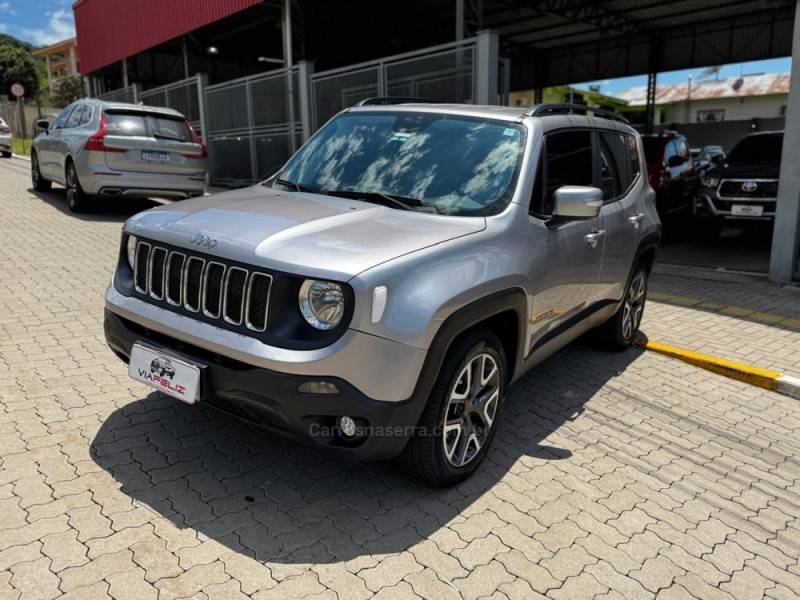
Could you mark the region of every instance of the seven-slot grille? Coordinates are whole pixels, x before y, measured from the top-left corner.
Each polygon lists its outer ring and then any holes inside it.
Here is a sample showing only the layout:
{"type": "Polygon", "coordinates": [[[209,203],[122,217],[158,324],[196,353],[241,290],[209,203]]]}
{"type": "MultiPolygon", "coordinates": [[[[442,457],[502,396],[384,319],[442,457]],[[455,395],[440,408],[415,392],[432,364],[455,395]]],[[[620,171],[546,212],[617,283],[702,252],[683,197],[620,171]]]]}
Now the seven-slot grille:
{"type": "Polygon", "coordinates": [[[269,300],[272,278],[269,274],[198,257],[139,241],[135,252],[134,281],[136,292],[150,299],[162,301],[191,313],[201,313],[207,318],[223,320],[230,325],[246,327],[249,331],[260,332],[266,331],[269,300]]]}

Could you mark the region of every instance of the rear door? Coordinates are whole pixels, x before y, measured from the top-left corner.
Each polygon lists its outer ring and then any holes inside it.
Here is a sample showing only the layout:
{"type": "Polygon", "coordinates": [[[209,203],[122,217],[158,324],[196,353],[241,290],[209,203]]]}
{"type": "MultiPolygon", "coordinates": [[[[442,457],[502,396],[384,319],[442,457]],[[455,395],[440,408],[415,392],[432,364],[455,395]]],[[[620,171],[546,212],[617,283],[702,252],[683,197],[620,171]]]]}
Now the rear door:
{"type": "Polygon", "coordinates": [[[192,176],[205,169],[205,161],[201,158],[202,146],[194,137],[185,120],[151,112],[126,110],[117,111],[109,109],[105,114],[107,122],[107,133],[103,144],[109,149],[105,153],[107,166],[115,171],[192,176]]]}
{"type": "Polygon", "coordinates": [[[61,112],[53,122],[47,134],[38,141],[36,148],[40,171],[47,179],[63,180],[63,174],[59,172],[59,168],[60,162],[58,152],[65,126],[69,117],[76,105],[70,105],[61,112]]]}
{"type": "Polygon", "coordinates": [[[599,161],[598,186],[603,191],[604,205],[601,211],[606,232],[605,246],[600,277],[604,298],[608,300],[618,300],[622,297],[637,249],[640,225],[644,218],[639,153],[635,137],[615,131],[599,131],[596,138],[596,145],[599,161]]]}

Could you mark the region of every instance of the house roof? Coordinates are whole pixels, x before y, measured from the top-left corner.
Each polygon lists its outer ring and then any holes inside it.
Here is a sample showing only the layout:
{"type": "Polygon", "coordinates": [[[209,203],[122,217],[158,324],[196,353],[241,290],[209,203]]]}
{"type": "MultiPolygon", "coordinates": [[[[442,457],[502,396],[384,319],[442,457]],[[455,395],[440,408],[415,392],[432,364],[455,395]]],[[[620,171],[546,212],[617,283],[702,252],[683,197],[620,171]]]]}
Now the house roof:
{"type": "MultiPolygon", "coordinates": [[[[790,74],[767,74],[743,76],[742,83],[737,90],[735,85],[739,78],[733,77],[718,80],[696,81],[691,82],[691,100],[704,100],[722,98],[733,98],[785,94],[789,94],[790,80],[790,74]]],[[[689,86],[688,82],[657,86],[656,93],[656,104],[668,104],[687,100],[689,96],[689,86]]],[[[617,95],[621,99],[627,100],[630,106],[646,105],[647,86],[637,86],[625,90],[617,95]]]]}
{"type": "Polygon", "coordinates": [[[76,46],[76,38],[72,37],[39,49],[32,52],[33,56],[44,56],[65,50],[72,46],[76,46]]]}

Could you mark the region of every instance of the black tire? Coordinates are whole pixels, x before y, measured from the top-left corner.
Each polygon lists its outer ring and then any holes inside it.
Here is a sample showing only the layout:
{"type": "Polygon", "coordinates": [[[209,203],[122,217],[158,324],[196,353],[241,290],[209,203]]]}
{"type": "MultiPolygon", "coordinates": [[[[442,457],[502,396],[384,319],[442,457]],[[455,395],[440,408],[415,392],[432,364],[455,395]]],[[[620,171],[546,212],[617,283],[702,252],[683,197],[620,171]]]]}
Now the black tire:
{"type": "Polygon", "coordinates": [[[3,151],[2,154],[3,157],[9,159],[12,157],[12,153],[10,152],[3,151]]]}
{"type": "Polygon", "coordinates": [[[52,182],[43,178],[40,171],[37,153],[33,152],[31,155],[31,172],[32,186],[35,191],[43,192],[47,192],[51,190],[52,182]]]}
{"type": "Polygon", "coordinates": [[[77,213],[86,210],[88,203],[88,197],[84,192],[80,184],[74,163],[69,161],[66,168],[65,178],[67,201],[68,206],[70,211],[77,213]]]}
{"type": "Polygon", "coordinates": [[[622,351],[630,347],[638,332],[645,306],[647,294],[647,287],[649,276],[649,269],[644,263],[637,263],[626,286],[623,301],[614,315],[595,330],[597,340],[604,346],[611,350],[622,351]]]}
{"type": "Polygon", "coordinates": [[[506,356],[498,337],[488,330],[476,330],[457,339],[448,352],[419,422],[417,432],[409,441],[400,458],[401,463],[407,471],[424,482],[437,486],[455,485],[470,476],[480,465],[492,443],[503,404],[507,379],[506,356]],[[470,399],[460,400],[462,408],[459,416],[459,400],[450,401],[459,389],[464,390],[469,397],[473,396],[472,375],[478,369],[483,369],[479,387],[475,387],[475,403],[470,399]],[[444,427],[445,415],[451,416],[448,433],[444,427]],[[465,381],[461,378],[468,369],[469,373],[466,389],[461,384],[465,381]],[[472,432],[466,438],[461,435],[465,431],[472,432]],[[487,369],[491,375],[482,381],[487,369]],[[496,380],[492,367],[497,367],[496,380]],[[453,448],[448,454],[446,449],[448,445],[453,448]],[[466,444],[459,445],[463,439],[467,439],[466,444]],[[488,419],[488,432],[485,426],[488,419]]]}

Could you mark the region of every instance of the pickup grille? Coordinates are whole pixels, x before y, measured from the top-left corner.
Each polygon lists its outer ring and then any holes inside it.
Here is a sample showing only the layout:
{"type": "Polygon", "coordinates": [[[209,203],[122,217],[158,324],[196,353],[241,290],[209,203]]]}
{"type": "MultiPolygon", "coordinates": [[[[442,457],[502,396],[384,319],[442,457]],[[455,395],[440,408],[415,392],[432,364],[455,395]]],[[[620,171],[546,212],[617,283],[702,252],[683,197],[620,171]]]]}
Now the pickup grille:
{"type": "Polygon", "coordinates": [[[228,264],[222,261],[210,260],[139,240],[135,254],[134,274],[135,292],[144,299],[155,304],[166,303],[182,312],[197,314],[201,312],[208,319],[223,321],[229,325],[237,326],[252,332],[262,332],[266,331],[272,276],[266,273],[228,264]]]}
{"type": "Polygon", "coordinates": [[[722,180],[719,190],[719,196],[722,198],[777,198],[778,183],[777,180],[743,180],[722,180]],[[743,190],[743,184],[755,184],[755,188],[748,191],[743,190]]]}

